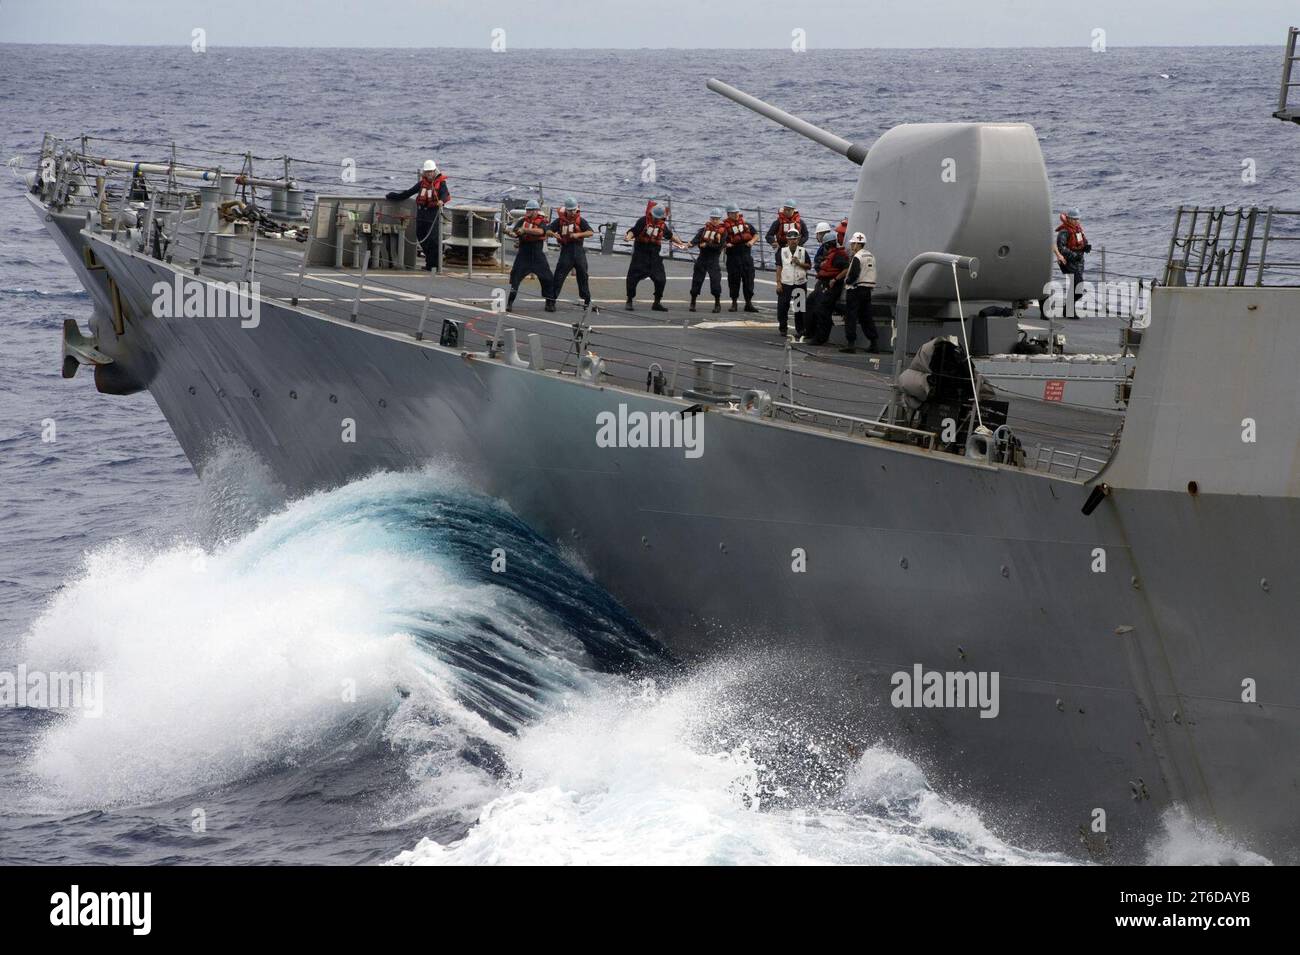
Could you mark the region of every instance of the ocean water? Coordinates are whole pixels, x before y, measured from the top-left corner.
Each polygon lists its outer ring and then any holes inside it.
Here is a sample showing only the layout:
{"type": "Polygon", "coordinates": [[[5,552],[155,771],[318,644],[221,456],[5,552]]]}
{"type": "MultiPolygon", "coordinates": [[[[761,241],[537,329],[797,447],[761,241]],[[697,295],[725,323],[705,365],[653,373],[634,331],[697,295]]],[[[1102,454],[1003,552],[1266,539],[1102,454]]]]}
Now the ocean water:
{"type": "MultiPolygon", "coordinates": [[[[101,671],[112,701],[100,718],[0,707],[0,862],[133,862],[478,863],[482,862],[1065,863],[1006,843],[983,823],[981,808],[940,798],[913,764],[847,729],[808,724],[756,689],[775,684],[780,661],[728,658],[689,672],[678,665],[571,560],[447,470],[381,476],[294,501],[235,446],[199,481],[149,396],[99,397],[88,377],[59,378],[59,329],[64,318],[87,319],[91,304],[25,202],[19,181],[5,177],[0,195],[0,661],[0,668],[101,671]],[[486,527],[532,557],[504,583],[467,556],[472,537],[486,527]]],[[[354,160],[359,190],[404,187],[425,154],[437,155],[458,198],[496,198],[538,182],[553,196],[573,189],[625,217],[646,194],[671,194],[680,217],[723,198],[770,208],[792,194],[810,217],[836,218],[846,210],[856,173],[846,161],[702,89],[714,74],[853,140],[869,141],[899,121],[1024,120],[1037,126],[1057,204],[1082,206],[1093,244],[1108,246],[1111,272],[1155,275],[1178,203],[1293,204],[1296,130],[1271,119],[1280,56],[1273,48],[813,52],[210,50],[0,45],[0,148],[30,160],[46,131],[310,158],[315,188],[338,188],[343,159],[354,160]],[[641,181],[651,158],[656,182],[641,181]]],[[[1149,852],[1152,862],[1260,861],[1174,812],[1149,852]]]]}

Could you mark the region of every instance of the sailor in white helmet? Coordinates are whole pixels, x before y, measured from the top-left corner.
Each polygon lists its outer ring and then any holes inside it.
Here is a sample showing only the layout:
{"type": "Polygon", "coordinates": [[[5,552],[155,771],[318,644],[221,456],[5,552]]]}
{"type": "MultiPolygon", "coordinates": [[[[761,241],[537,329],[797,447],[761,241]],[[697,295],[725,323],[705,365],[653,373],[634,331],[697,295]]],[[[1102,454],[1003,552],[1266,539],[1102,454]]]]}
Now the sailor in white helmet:
{"type": "Polygon", "coordinates": [[[792,303],[794,308],[796,337],[802,339],[805,334],[805,314],[807,298],[807,276],[812,262],[802,243],[803,237],[798,227],[791,225],[786,229],[785,236],[786,244],[779,248],[776,275],[777,309],[779,332],[782,338],[788,337],[788,316],[792,303]]]}
{"type": "Polygon", "coordinates": [[[416,236],[425,258],[424,270],[432,270],[439,262],[441,209],[451,198],[447,183],[447,178],[439,169],[435,161],[430,158],[423,163],[421,174],[415,185],[404,191],[387,193],[386,199],[394,202],[416,197],[416,236]]]}
{"type": "Polygon", "coordinates": [[[814,270],[820,268],[822,260],[829,250],[828,240],[835,238],[834,232],[829,222],[823,221],[817,224],[814,232],[817,243],[813,262],[814,270]]]}
{"type": "Polygon", "coordinates": [[[855,352],[856,330],[860,323],[869,343],[868,352],[877,352],[878,333],[871,312],[871,295],[876,283],[876,265],[874,256],[866,247],[866,236],[861,232],[855,232],[850,239],[850,263],[845,273],[846,300],[844,329],[847,345],[842,351],[849,353],[855,352]]]}

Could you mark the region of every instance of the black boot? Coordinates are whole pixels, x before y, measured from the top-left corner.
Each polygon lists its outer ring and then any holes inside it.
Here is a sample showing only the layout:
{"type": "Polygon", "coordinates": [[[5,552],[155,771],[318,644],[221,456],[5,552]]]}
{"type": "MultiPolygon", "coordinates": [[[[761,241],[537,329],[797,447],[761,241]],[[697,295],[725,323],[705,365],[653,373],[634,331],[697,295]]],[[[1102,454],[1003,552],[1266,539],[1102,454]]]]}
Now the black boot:
{"type": "Polygon", "coordinates": [[[712,312],[716,314],[721,312],[720,296],[714,296],[715,301],[712,310],[712,312]]]}
{"type": "Polygon", "coordinates": [[[513,289],[509,294],[507,301],[506,308],[507,312],[511,311],[516,298],[517,292],[513,289]]]}
{"type": "Polygon", "coordinates": [[[666,307],[662,305],[659,297],[656,297],[651,307],[653,311],[665,312],[669,311],[666,307]]]}
{"type": "Polygon", "coordinates": [[[634,309],[633,299],[629,297],[626,302],[625,309],[629,311],[633,311],[634,309]]]}
{"type": "Polygon", "coordinates": [[[736,312],[738,309],[738,303],[736,299],[733,299],[730,306],[729,311],[732,312],[736,312]]]}
{"type": "Polygon", "coordinates": [[[554,300],[547,300],[545,306],[544,310],[547,312],[556,312],[556,307],[554,300]]]}
{"type": "Polygon", "coordinates": [[[759,311],[752,303],[752,301],[747,299],[744,309],[745,312],[755,313],[759,311]]]}
{"type": "Polygon", "coordinates": [[[696,296],[692,295],[690,299],[689,312],[696,312],[696,296]]]}

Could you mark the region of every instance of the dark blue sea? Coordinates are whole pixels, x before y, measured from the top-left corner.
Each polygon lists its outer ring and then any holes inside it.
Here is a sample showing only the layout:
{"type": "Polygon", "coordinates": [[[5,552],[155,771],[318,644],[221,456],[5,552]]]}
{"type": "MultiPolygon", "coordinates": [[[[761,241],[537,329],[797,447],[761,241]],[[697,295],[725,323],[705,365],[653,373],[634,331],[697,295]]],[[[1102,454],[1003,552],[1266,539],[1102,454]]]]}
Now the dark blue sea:
{"type": "MultiPolygon", "coordinates": [[[[0,863],[380,863],[384,862],[1025,863],[1065,861],[1007,844],[984,823],[982,808],[941,799],[913,764],[869,740],[839,740],[764,708],[745,688],[762,682],[761,660],[726,660],[685,672],[571,559],[447,472],[379,476],[294,501],[235,446],[200,482],[150,396],[100,397],[88,375],[60,378],[60,324],[71,317],[85,325],[92,305],[24,200],[21,182],[5,174],[0,202],[0,668],[101,672],[113,702],[98,718],[28,707],[0,707],[0,863]],[[484,571],[471,539],[487,528],[531,558],[505,581],[484,571]],[[863,751],[849,766],[824,766],[817,755],[850,742],[863,751]]],[[[671,195],[677,217],[726,199],[771,210],[789,195],[813,218],[846,214],[857,172],[848,162],[705,91],[704,79],[716,75],[852,140],[868,142],[898,122],[1016,120],[1037,127],[1058,207],[1081,206],[1093,246],[1106,245],[1110,272],[1156,276],[1178,203],[1296,205],[1297,130],[1273,120],[1280,57],[1274,48],[841,51],[461,51],[40,47],[0,45],[0,148],[31,165],[44,132],[102,137],[96,152],[165,159],[165,148],[116,145],[123,140],[301,157],[321,189],[352,159],[357,189],[381,192],[409,185],[421,159],[435,154],[459,199],[577,191],[627,222],[646,195],[671,195]]],[[[1251,857],[1174,814],[1149,851],[1152,862],[1249,861],[1251,857]]]]}

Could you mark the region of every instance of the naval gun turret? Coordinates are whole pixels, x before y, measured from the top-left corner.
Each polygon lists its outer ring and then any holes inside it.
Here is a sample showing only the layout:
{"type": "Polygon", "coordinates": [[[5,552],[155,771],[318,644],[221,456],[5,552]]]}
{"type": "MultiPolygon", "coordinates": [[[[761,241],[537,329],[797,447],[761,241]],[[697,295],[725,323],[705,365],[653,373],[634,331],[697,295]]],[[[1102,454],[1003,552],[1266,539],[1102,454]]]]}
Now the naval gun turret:
{"type": "MultiPolygon", "coordinates": [[[[840,154],[861,166],[848,223],[849,234],[861,230],[878,263],[877,299],[896,300],[906,266],[920,253],[937,252],[976,257],[981,264],[976,278],[960,272],[961,295],[965,303],[1012,302],[1039,298],[1051,276],[1052,216],[1046,169],[1034,128],[1025,123],[921,123],[896,125],[869,147],[853,143],[713,78],[708,88],[840,154]]],[[[952,271],[930,268],[918,274],[912,285],[913,302],[938,306],[955,299],[952,271]]]]}

